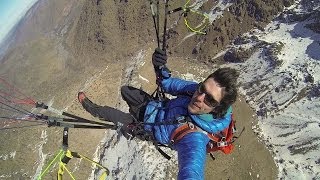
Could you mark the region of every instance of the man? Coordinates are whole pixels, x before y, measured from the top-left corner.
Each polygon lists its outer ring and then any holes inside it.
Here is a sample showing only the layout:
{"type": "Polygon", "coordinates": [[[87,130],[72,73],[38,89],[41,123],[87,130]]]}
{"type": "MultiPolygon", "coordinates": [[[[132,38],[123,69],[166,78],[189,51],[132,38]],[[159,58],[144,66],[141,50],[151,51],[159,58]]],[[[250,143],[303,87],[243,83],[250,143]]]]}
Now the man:
{"type": "Polygon", "coordinates": [[[121,126],[121,131],[125,136],[132,135],[140,137],[140,139],[153,139],[161,144],[170,145],[178,152],[178,158],[179,168],[178,179],[204,179],[204,174],[206,155],[206,147],[210,140],[207,133],[217,133],[228,127],[231,121],[231,105],[236,101],[237,95],[237,90],[236,85],[238,74],[236,70],[229,68],[220,68],[206,78],[203,82],[199,83],[184,80],[171,77],[169,71],[166,66],[167,58],[166,53],[157,48],[153,54],[152,60],[157,76],[157,81],[166,93],[176,96],[176,98],[168,100],[156,100],[144,91],[128,86],[123,86],[120,93],[129,106],[129,113],[125,113],[111,107],[105,106],[100,106],[93,103],[87,98],[83,92],[78,93],[78,99],[85,109],[94,116],[114,123],[121,126]],[[180,133],[175,131],[187,122],[190,125],[198,127],[201,131],[192,132],[180,137],[179,140],[174,141],[173,134],[180,133]],[[138,124],[140,128],[136,126],[138,124]]]}

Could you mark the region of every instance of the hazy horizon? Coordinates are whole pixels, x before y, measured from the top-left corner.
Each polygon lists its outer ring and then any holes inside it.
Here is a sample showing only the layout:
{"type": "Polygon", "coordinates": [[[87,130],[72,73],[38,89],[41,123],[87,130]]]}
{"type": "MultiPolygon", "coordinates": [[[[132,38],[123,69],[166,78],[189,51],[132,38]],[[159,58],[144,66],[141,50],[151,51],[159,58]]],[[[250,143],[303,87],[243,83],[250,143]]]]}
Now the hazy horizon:
{"type": "Polygon", "coordinates": [[[2,43],[5,38],[12,29],[21,19],[32,6],[34,3],[38,1],[39,0],[23,0],[25,1],[17,0],[1,0],[0,3],[0,20],[1,18],[0,25],[0,44],[2,43]]]}

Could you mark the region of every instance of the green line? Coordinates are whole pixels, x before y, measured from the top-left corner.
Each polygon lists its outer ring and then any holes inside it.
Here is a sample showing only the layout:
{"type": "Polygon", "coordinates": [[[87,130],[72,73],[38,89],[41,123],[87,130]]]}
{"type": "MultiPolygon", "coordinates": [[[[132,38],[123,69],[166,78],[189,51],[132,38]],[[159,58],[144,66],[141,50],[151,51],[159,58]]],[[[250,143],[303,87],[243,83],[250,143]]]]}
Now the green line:
{"type": "Polygon", "coordinates": [[[45,169],[40,175],[38,178],[38,180],[41,180],[44,175],[45,175],[52,165],[63,152],[63,150],[60,150],[59,152],[49,164],[45,169]]]}

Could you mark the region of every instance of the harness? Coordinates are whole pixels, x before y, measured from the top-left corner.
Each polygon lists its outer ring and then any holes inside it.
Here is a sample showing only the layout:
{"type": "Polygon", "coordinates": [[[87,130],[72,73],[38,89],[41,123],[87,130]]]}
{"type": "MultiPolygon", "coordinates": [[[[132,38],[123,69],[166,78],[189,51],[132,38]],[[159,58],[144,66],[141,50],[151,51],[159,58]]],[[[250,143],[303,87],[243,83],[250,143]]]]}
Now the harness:
{"type": "Polygon", "coordinates": [[[180,116],[174,120],[164,122],[152,123],[141,122],[137,123],[138,124],[133,123],[128,126],[131,131],[131,138],[137,137],[139,139],[153,142],[156,148],[166,159],[170,160],[172,158],[159,147],[164,147],[168,148],[173,149],[174,144],[178,143],[183,137],[190,133],[196,132],[200,132],[206,134],[210,140],[206,148],[208,153],[214,161],[215,159],[213,153],[216,151],[221,151],[225,154],[230,154],[234,147],[233,143],[241,134],[245,129],[244,127],[238,136],[233,135],[237,132],[236,130],[234,116],[232,113],[231,117],[231,121],[228,127],[221,131],[217,133],[209,133],[205,131],[192,122],[191,118],[188,116],[180,116]],[[143,129],[144,125],[151,125],[155,126],[164,125],[169,125],[171,124],[181,124],[172,134],[170,137],[170,144],[166,145],[158,143],[155,138],[153,132],[150,132],[143,129]]]}

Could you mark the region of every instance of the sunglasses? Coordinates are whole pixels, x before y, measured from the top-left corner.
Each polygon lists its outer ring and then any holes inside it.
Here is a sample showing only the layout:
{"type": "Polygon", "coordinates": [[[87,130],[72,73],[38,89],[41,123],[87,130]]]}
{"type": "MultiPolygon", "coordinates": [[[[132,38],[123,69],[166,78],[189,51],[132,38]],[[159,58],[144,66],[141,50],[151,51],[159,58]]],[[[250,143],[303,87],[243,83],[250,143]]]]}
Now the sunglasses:
{"type": "Polygon", "coordinates": [[[211,107],[215,107],[220,104],[219,103],[219,102],[215,100],[213,96],[207,93],[205,86],[203,83],[204,82],[200,82],[198,87],[197,92],[200,95],[205,94],[204,101],[205,104],[211,107]]]}

